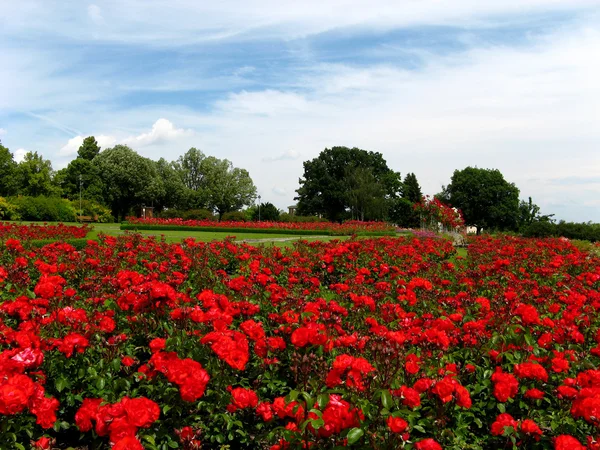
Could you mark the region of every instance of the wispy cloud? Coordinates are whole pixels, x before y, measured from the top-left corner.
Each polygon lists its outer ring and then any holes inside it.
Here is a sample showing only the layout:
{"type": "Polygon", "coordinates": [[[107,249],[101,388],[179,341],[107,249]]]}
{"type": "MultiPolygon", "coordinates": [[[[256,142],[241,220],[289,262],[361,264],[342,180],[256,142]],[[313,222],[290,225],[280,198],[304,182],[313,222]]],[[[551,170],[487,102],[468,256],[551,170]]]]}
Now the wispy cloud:
{"type": "Polygon", "coordinates": [[[23,161],[25,156],[28,152],[29,151],[23,148],[19,148],[13,153],[13,157],[15,161],[15,162],[19,163],[23,161]]]}
{"type": "Polygon", "coordinates": [[[97,24],[103,24],[104,22],[104,18],[101,11],[100,7],[94,4],[90,4],[88,7],[88,15],[93,22],[97,24]]]}

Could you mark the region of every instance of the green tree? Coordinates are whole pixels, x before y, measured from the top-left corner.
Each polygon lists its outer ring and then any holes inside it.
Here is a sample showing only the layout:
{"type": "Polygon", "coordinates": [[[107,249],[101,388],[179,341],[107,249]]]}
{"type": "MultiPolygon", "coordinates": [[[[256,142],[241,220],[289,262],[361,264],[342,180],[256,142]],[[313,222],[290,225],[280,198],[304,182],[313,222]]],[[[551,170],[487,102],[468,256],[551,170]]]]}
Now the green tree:
{"type": "Polygon", "coordinates": [[[60,187],[63,196],[71,200],[75,200],[79,199],[80,191],[83,199],[91,200],[96,202],[103,203],[103,184],[99,174],[98,167],[89,160],[82,158],[76,158],[70,162],[67,167],[56,172],[54,179],[54,184],[60,187]]]}
{"type": "Polygon", "coordinates": [[[483,169],[468,167],[462,170],[455,170],[449,186],[443,187],[443,191],[439,198],[462,211],[466,224],[477,228],[478,235],[484,227],[499,230],[514,230],[518,227],[519,213],[519,189],[512,183],[507,182],[499,170],[495,169],[483,169]]]}
{"type": "Polygon", "coordinates": [[[256,188],[249,174],[245,169],[235,168],[230,161],[226,159],[223,160],[210,156],[205,158],[202,164],[203,181],[206,195],[208,208],[217,212],[220,220],[224,213],[240,210],[243,207],[251,204],[256,196],[256,188]]]}
{"type": "Polygon", "coordinates": [[[100,147],[97,142],[94,136],[90,136],[85,138],[82,144],[78,150],[78,158],[84,159],[90,161],[92,161],[100,152],[100,147]]]}
{"type": "Polygon", "coordinates": [[[17,166],[15,174],[19,187],[18,192],[23,195],[36,197],[39,196],[55,196],[59,195],[59,190],[53,185],[52,180],[53,172],[50,160],[45,160],[42,155],[31,151],[26,153],[25,157],[17,166]]]}
{"type": "Polygon", "coordinates": [[[17,194],[18,184],[16,177],[17,164],[14,160],[13,154],[5,147],[0,143],[0,196],[9,196],[17,194]]]}
{"type": "Polygon", "coordinates": [[[412,203],[419,203],[423,196],[421,189],[415,174],[413,173],[409,173],[404,177],[403,185],[402,198],[409,200],[412,203]]]}
{"type": "Polygon", "coordinates": [[[158,212],[166,208],[178,208],[185,202],[187,189],[181,177],[180,173],[175,167],[175,165],[167,161],[163,158],[160,158],[155,164],[159,182],[162,183],[162,189],[159,189],[159,194],[155,200],[155,207],[158,212]]]}
{"type": "Polygon", "coordinates": [[[253,207],[252,210],[251,218],[254,222],[259,220],[263,221],[278,221],[281,213],[277,207],[270,202],[260,203],[260,213],[258,207],[253,207]]]}
{"type": "Polygon", "coordinates": [[[387,211],[387,203],[385,197],[385,190],[382,183],[378,181],[370,167],[362,167],[350,166],[347,171],[346,175],[347,193],[347,199],[351,214],[352,219],[362,220],[360,221],[368,220],[383,219],[387,211]]]}
{"type": "Polygon", "coordinates": [[[420,219],[419,214],[415,211],[414,206],[416,204],[405,198],[397,198],[391,202],[388,214],[389,220],[400,227],[409,228],[418,228],[420,225],[420,219]]]}
{"type": "Polygon", "coordinates": [[[532,198],[530,196],[527,201],[521,200],[519,204],[519,210],[518,227],[520,231],[534,223],[541,222],[553,222],[552,218],[555,214],[545,215],[540,214],[540,207],[532,202],[532,198]]]}
{"type": "Polygon", "coordinates": [[[106,149],[95,157],[92,162],[97,169],[99,176],[103,182],[103,196],[108,205],[110,205],[113,216],[118,219],[124,219],[132,207],[144,204],[150,204],[162,195],[164,187],[159,180],[155,163],[149,159],[143,157],[129,147],[122,145],[118,145],[113,148],[106,149]]]}
{"type": "Polygon", "coordinates": [[[397,197],[401,187],[401,181],[400,174],[395,172],[390,169],[380,153],[367,151],[356,148],[338,147],[332,147],[321,152],[317,158],[304,162],[304,176],[299,180],[300,186],[297,191],[298,215],[314,215],[323,214],[330,220],[337,221],[342,220],[350,208],[351,197],[348,193],[350,182],[356,186],[356,181],[349,180],[349,175],[358,167],[369,169],[375,181],[381,185],[381,198],[387,200],[397,197]]]}

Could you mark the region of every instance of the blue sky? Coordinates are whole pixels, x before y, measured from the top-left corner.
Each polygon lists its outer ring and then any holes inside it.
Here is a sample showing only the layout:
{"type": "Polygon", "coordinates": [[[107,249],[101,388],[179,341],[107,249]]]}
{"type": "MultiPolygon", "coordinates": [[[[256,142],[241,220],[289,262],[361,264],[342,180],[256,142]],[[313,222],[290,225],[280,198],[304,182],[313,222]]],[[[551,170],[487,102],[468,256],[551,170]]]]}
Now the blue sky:
{"type": "Polygon", "coordinates": [[[545,212],[567,220],[600,222],[600,37],[600,1],[596,0],[457,0],[449,1],[421,0],[239,1],[206,2],[179,0],[113,1],[23,0],[0,3],[0,52],[2,59],[0,106],[0,139],[19,159],[27,150],[39,150],[57,169],[65,166],[74,156],[83,137],[94,134],[104,147],[124,142],[145,156],[173,160],[193,146],[249,170],[263,199],[283,208],[292,204],[304,160],[316,157],[323,148],[340,144],[382,152],[389,166],[403,174],[415,172],[426,194],[435,194],[449,181],[453,171],[469,166],[498,169],[520,188],[522,198],[532,196],[545,212]]]}

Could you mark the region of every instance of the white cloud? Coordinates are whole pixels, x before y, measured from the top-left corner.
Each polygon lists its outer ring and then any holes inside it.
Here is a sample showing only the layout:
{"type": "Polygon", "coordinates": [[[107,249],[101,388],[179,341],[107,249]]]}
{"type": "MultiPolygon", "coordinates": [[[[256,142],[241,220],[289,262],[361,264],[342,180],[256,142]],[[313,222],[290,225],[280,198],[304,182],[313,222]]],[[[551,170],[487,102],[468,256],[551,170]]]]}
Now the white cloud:
{"type": "MultiPolygon", "coordinates": [[[[78,135],[69,140],[59,151],[59,156],[72,156],[77,154],[79,148],[82,144],[84,140],[84,136],[78,135]]],[[[113,136],[99,135],[95,137],[97,142],[101,149],[107,148],[112,146],[118,141],[113,136]]]]}
{"type": "Polygon", "coordinates": [[[23,161],[25,156],[28,152],[28,150],[22,148],[18,148],[13,154],[15,162],[19,163],[23,161]]]}
{"type": "Polygon", "coordinates": [[[88,15],[89,17],[94,23],[99,24],[103,24],[104,22],[104,18],[101,11],[100,7],[94,4],[90,4],[88,7],[88,15]]]}
{"type": "Polygon", "coordinates": [[[297,151],[293,150],[288,150],[276,156],[269,156],[262,158],[262,161],[267,162],[272,162],[290,160],[295,160],[299,159],[301,155],[297,151]]]}
{"type": "Polygon", "coordinates": [[[191,130],[179,129],[175,128],[174,124],[168,120],[160,117],[154,124],[151,131],[147,133],[143,133],[137,136],[127,138],[122,141],[125,145],[130,145],[136,148],[159,144],[176,140],[182,137],[190,136],[195,133],[191,130]]]}
{"type": "Polygon", "coordinates": [[[7,130],[3,128],[0,128],[0,135],[5,135],[7,132],[7,130]]]}

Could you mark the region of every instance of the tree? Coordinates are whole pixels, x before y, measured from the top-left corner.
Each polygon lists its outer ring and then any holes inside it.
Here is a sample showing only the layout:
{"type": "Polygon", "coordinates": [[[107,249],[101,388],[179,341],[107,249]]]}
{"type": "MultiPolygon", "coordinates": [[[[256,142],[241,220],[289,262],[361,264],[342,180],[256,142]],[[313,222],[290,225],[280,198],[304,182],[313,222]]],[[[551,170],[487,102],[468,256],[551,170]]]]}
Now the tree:
{"type": "Polygon", "coordinates": [[[82,198],[88,200],[103,203],[103,184],[99,174],[98,167],[89,160],[78,157],[70,162],[67,167],[58,171],[53,180],[55,185],[59,186],[62,191],[62,195],[72,200],[79,199],[80,189],[82,198]]]}
{"type": "Polygon", "coordinates": [[[85,138],[82,144],[78,150],[78,158],[84,159],[90,161],[92,161],[100,152],[100,147],[97,142],[94,136],[90,136],[85,138]]]}
{"type": "Polygon", "coordinates": [[[26,153],[23,160],[17,166],[15,174],[19,184],[19,193],[26,196],[55,196],[59,194],[58,189],[53,185],[52,180],[53,171],[50,160],[45,160],[42,155],[31,151],[26,153]]]}
{"type": "Polygon", "coordinates": [[[371,168],[367,167],[358,167],[350,166],[347,171],[346,177],[347,181],[347,196],[352,218],[363,221],[365,220],[384,219],[386,212],[385,190],[382,184],[376,178],[371,168]]]}
{"type": "Polygon", "coordinates": [[[406,198],[395,198],[390,204],[388,215],[389,220],[400,227],[409,228],[418,228],[420,225],[420,218],[414,207],[415,203],[413,203],[406,198]]]}
{"type": "Polygon", "coordinates": [[[103,197],[112,210],[113,217],[124,219],[132,207],[144,204],[149,204],[164,194],[163,191],[164,187],[158,178],[155,162],[141,156],[129,147],[122,145],[118,145],[113,148],[106,149],[95,157],[92,162],[97,169],[100,177],[103,181],[103,197]]]}
{"type": "Polygon", "coordinates": [[[251,218],[254,222],[259,220],[264,221],[278,221],[280,217],[280,212],[278,208],[270,202],[260,203],[260,213],[258,207],[253,208],[251,218]]]}
{"type": "Polygon", "coordinates": [[[17,194],[18,184],[16,178],[17,163],[14,161],[13,154],[5,147],[0,143],[0,196],[9,196],[17,194]]]}
{"type": "Polygon", "coordinates": [[[415,174],[413,173],[408,173],[405,177],[403,183],[403,187],[402,198],[409,200],[413,204],[421,202],[423,195],[419,184],[415,174]]]}
{"type": "Polygon", "coordinates": [[[211,156],[205,158],[202,164],[203,181],[207,199],[207,206],[217,212],[220,220],[224,213],[232,211],[237,211],[243,207],[251,204],[256,196],[256,189],[249,174],[245,169],[235,168],[229,160],[226,159],[222,160],[211,156]]]}
{"type": "Polygon", "coordinates": [[[373,202],[377,199],[386,201],[397,196],[401,188],[400,174],[389,169],[386,162],[381,154],[356,148],[338,147],[332,147],[321,152],[317,158],[304,162],[304,176],[299,180],[300,186],[297,191],[298,195],[295,199],[298,203],[298,215],[311,215],[324,214],[329,220],[340,221],[351,207],[352,197],[358,202],[358,197],[349,195],[349,185],[358,186],[356,177],[367,178],[366,172],[363,171],[361,175],[355,174],[352,181],[352,174],[354,169],[359,168],[368,169],[377,183],[381,186],[381,192],[375,197],[371,197],[373,202]]]}
{"type": "Polygon", "coordinates": [[[521,230],[529,226],[534,223],[541,222],[548,222],[552,223],[554,214],[546,215],[540,214],[540,207],[532,202],[532,198],[530,196],[527,201],[520,201],[519,208],[518,229],[521,230]]]}
{"type": "Polygon", "coordinates": [[[438,197],[462,211],[466,224],[477,228],[478,235],[484,227],[501,230],[514,230],[518,227],[519,209],[519,189],[512,183],[507,182],[499,170],[495,169],[483,169],[468,167],[462,170],[455,170],[450,183],[438,197]]]}
{"type": "Polygon", "coordinates": [[[173,164],[168,162],[164,158],[160,158],[157,162],[155,162],[158,179],[162,184],[163,189],[159,190],[160,194],[155,200],[155,208],[159,211],[165,208],[179,207],[186,199],[186,191],[187,189],[181,177],[181,174],[176,169],[173,164]]]}

